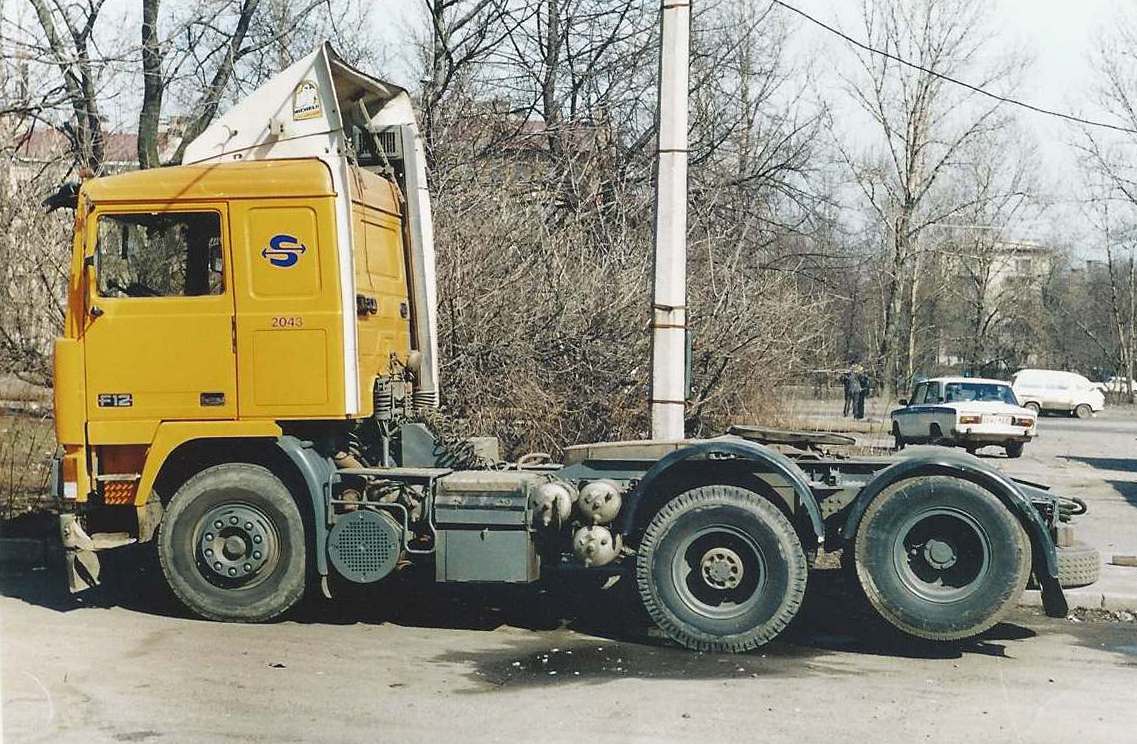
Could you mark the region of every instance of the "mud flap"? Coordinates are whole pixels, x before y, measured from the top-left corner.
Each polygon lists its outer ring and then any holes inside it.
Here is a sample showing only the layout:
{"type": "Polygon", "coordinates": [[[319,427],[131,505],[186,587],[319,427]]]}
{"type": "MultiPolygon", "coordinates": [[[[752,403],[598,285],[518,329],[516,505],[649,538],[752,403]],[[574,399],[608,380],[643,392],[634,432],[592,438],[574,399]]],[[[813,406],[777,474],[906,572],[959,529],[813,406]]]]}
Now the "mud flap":
{"type": "Polygon", "coordinates": [[[1047,573],[1039,573],[1038,577],[1041,593],[1043,608],[1048,617],[1057,618],[1066,618],[1069,612],[1068,604],[1058,578],[1047,573]]]}
{"type": "Polygon", "coordinates": [[[95,587],[100,584],[100,562],[96,552],[137,542],[134,538],[125,533],[97,533],[92,537],[87,534],[75,514],[60,514],[60,535],[65,554],[65,563],[70,591],[74,593],[95,587]]]}
{"type": "Polygon", "coordinates": [[[70,591],[74,593],[96,586],[100,583],[100,564],[91,539],[85,532],[74,514],[60,514],[60,535],[65,554],[65,564],[70,591]]]}

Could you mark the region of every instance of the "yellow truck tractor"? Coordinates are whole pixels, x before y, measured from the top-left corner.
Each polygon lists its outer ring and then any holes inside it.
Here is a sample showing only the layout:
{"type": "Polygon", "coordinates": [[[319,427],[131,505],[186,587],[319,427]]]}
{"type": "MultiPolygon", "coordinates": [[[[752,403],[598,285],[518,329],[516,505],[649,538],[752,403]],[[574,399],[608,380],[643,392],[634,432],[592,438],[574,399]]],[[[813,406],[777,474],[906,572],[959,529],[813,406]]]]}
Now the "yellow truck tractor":
{"type": "Polygon", "coordinates": [[[597,443],[569,448],[565,463],[498,461],[492,441],[440,441],[421,421],[421,412],[438,404],[433,236],[423,153],[408,93],[349,67],[326,45],[274,77],[194,140],[181,166],[89,179],[78,189],[66,328],[55,349],[55,422],[62,453],[54,471],[72,588],[98,582],[98,552],[130,543],[154,541],[169,586],[190,610],[209,619],[256,622],[285,614],[307,591],[378,582],[405,566],[425,562],[440,582],[535,582],[548,572],[568,568],[620,575],[634,583],[650,616],[675,641],[691,648],[742,651],[772,640],[796,614],[817,550],[843,551],[869,603],[890,623],[915,636],[946,641],[975,635],[995,623],[1035,574],[1051,612],[1065,613],[1056,544],[1069,545],[1072,503],[1042,488],[1013,480],[978,460],[946,452],[898,460],[834,456],[823,437],[748,430],[713,439],[597,443]]]}

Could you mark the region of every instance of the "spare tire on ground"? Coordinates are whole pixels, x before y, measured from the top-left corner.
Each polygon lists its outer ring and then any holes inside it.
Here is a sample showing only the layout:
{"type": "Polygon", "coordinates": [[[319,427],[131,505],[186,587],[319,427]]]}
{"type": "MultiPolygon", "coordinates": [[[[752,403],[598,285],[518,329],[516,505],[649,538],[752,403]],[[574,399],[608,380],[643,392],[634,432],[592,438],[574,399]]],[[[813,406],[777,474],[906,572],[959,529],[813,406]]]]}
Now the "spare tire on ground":
{"type": "MultiPolygon", "coordinates": [[[[1075,541],[1073,545],[1068,547],[1057,547],[1058,570],[1058,580],[1063,589],[1084,587],[1093,584],[1100,578],[1101,562],[1100,552],[1095,548],[1083,542],[1075,541]]],[[[1033,574],[1028,588],[1037,589],[1038,583],[1033,574]]]]}

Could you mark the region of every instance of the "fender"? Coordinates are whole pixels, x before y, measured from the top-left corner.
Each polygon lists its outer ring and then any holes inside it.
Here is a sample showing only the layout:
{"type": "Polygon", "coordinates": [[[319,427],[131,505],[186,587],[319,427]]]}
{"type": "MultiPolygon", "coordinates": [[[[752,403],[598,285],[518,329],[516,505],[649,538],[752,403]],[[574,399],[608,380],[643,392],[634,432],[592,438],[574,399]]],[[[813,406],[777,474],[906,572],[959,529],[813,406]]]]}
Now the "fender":
{"type": "Polygon", "coordinates": [[[690,460],[706,460],[711,455],[730,455],[734,460],[761,464],[786,478],[792,486],[798,501],[807,512],[813,532],[819,543],[824,539],[825,532],[820,507],[805,475],[795,463],[783,454],[765,446],[744,440],[723,438],[702,442],[673,451],[656,462],[643,476],[621,510],[615,526],[620,533],[629,534],[636,523],[636,519],[640,504],[647,498],[656,482],[668,476],[677,467],[690,460]]]}
{"type": "Polygon", "coordinates": [[[276,438],[276,444],[295,466],[302,477],[311,502],[314,531],[315,566],[319,575],[324,576],[328,575],[327,541],[329,530],[329,492],[331,480],[335,467],[331,460],[317,452],[311,443],[289,435],[276,438]]]}
{"type": "Polygon", "coordinates": [[[948,475],[971,481],[991,491],[1016,517],[1027,532],[1032,547],[1033,569],[1042,589],[1043,604],[1048,616],[1064,618],[1069,610],[1058,577],[1058,569],[1056,548],[1047,526],[1029,499],[1015,482],[1002,473],[976,460],[951,452],[945,452],[905,459],[884,469],[858,494],[850,509],[841,535],[846,544],[850,543],[869,504],[886,488],[901,480],[929,475],[948,475]]]}

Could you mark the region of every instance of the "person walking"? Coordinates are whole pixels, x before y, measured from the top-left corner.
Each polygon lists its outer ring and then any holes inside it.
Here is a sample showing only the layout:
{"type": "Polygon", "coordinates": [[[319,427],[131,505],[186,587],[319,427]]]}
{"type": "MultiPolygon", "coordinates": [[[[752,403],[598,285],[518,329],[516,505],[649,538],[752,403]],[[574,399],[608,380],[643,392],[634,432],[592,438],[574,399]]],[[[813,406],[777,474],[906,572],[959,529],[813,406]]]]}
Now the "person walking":
{"type": "Polygon", "coordinates": [[[854,418],[860,420],[865,418],[865,400],[869,393],[870,389],[870,381],[868,376],[862,368],[856,375],[857,387],[858,391],[856,397],[854,418]]]}
{"type": "Polygon", "coordinates": [[[843,416],[847,417],[854,414],[856,409],[856,400],[860,393],[859,381],[853,369],[849,369],[844,372],[841,378],[844,394],[844,407],[843,416]]]}

